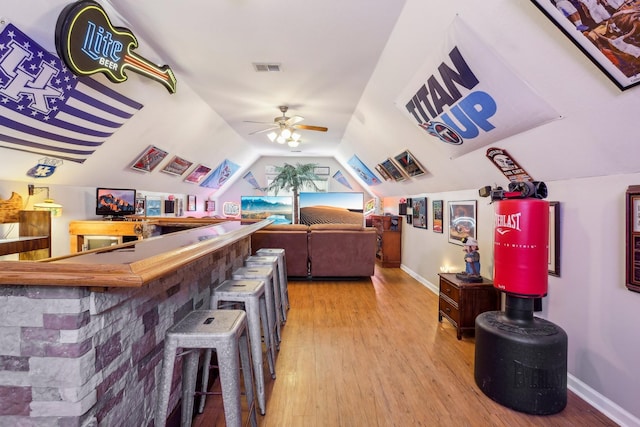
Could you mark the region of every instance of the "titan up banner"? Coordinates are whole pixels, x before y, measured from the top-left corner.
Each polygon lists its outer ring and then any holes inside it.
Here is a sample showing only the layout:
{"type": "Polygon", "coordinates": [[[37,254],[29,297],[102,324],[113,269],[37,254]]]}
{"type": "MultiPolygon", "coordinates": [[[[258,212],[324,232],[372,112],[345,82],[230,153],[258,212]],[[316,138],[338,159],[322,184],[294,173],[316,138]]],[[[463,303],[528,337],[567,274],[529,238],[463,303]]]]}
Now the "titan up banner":
{"type": "Polygon", "coordinates": [[[456,17],[446,35],[446,39],[438,53],[426,61],[396,100],[396,105],[414,123],[423,129],[428,138],[446,147],[452,159],[484,146],[560,118],[559,114],[533,91],[526,82],[519,78],[481,38],[466,25],[461,18],[456,17]]]}

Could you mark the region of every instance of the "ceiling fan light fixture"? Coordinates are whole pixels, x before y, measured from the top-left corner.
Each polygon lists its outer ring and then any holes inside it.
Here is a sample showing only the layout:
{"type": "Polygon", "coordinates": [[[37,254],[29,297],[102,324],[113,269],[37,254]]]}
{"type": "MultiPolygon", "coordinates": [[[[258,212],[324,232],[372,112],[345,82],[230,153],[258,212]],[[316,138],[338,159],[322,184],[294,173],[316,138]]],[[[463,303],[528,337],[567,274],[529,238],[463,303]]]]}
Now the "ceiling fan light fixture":
{"type": "Polygon", "coordinates": [[[291,139],[288,142],[288,146],[292,148],[294,148],[298,146],[299,145],[299,141],[291,139]]]}
{"type": "Polygon", "coordinates": [[[274,142],[278,136],[279,135],[275,132],[270,132],[267,136],[271,142],[274,142]]]}
{"type": "Polygon", "coordinates": [[[298,141],[301,137],[301,134],[297,132],[292,132],[291,137],[294,141],[298,141]]]}
{"type": "Polygon", "coordinates": [[[279,135],[276,140],[279,144],[284,144],[286,142],[286,138],[285,138],[281,135],[279,135]]]}
{"type": "Polygon", "coordinates": [[[281,131],[281,136],[285,138],[286,139],[290,138],[292,134],[291,130],[288,128],[286,128],[281,131]]]}

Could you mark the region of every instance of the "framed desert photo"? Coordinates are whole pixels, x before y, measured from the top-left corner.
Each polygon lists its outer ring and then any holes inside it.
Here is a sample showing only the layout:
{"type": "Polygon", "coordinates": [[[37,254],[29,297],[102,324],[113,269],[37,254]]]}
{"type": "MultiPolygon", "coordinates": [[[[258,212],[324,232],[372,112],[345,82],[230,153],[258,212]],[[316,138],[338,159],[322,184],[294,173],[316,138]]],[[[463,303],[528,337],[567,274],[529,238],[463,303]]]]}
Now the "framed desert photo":
{"type": "Polygon", "coordinates": [[[416,177],[424,174],[426,171],[424,168],[410,152],[408,149],[399,154],[394,157],[395,162],[400,166],[409,177],[416,177]]]}
{"type": "Polygon", "coordinates": [[[412,221],[413,227],[418,228],[427,228],[427,197],[413,197],[412,200],[412,221]]]}
{"type": "Polygon", "coordinates": [[[184,174],[194,163],[177,156],[174,156],[167,165],[162,168],[161,171],[170,174],[180,176],[184,174]]]}
{"type": "Polygon", "coordinates": [[[379,164],[387,173],[393,180],[398,181],[403,181],[408,177],[403,172],[394,162],[391,158],[389,158],[379,164]]]}
{"type": "Polygon", "coordinates": [[[451,243],[459,245],[463,245],[462,240],[466,237],[472,237],[476,239],[477,202],[473,199],[468,201],[452,201],[448,202],[449,219],[448,230],[449,233],[448,240],[451,243]]]}
{"type": "Polygon", "coordinates": [[[211,172],[211,168],[208,167],[201,164],[199,164],[196,168],[191,171],[183,181],[198,184],[211,172]]]}
{"type": "Polygon", "coordinates": [[[627,1],[583,1],[531,0],[547,17],[559,29],[604,73],[614,82],[619,89],[625,90],[640,83],[640,41],[637,37],[632,35],[639,23],[638,19],[637,4],[627,1]]]}
{"type": "Polygon", "coordinates": [[[439,233],[443,233],[443,201],[441,200],[432,200],[433,223],[432,227],[434,232],[439,233]]]}
{"type": "Polygon", "coordinates": [[[152,145],[151,145],[142,153],[136,158],[131,166],[132,169],[143,172],[150,172],[154,170],[162,161],[166,157],[168,153],[152,145]]]}

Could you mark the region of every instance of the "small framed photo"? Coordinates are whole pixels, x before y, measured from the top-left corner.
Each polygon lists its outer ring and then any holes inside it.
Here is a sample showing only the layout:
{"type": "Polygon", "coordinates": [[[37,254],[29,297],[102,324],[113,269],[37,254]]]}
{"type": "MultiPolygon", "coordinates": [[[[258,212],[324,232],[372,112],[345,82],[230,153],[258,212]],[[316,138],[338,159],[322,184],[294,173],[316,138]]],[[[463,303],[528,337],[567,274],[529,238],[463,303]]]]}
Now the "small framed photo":
{"type": "Polygon", "coordinates": [[[538,0],[531,0],[534,5],[566,36],[572,41],[575,46],[621,90],[625,90],[640,83],[640,63],[637,59],[640,45],[630,28],[637,26],[637,5],[633,2],[609,1],[605,2],[597,1],[585,2],[538,0]]]}
{"type": "Polygon", "coordinates": [[[399,154],[394,157],[395,162],[402,168],[406,175],[410,177],[416,177],[425,174],[426,170],[410,152],[408,149],[399,154]]]}
{"type": "Polygon", "coordinates": [[[449,209],[449,231],[448,242],[462,246],[463,244],[462,240],[466,237],[472,237],[477,239],[476,232],[477,210],[477,201],[473,200],[467,201],[452,201],[448,202],[449,209]]]}
{"type": "Polygon", "coordinates": [[[215,211],[215,201],[211,200],[206,200],[205,203],[205,211],[207,212],[211,212],[215,211]]]}
{"type": "Polygon", "coordinates": [[[169,162],[169,163],[162,168],[161,171],[170,174],[174,175],[179,176],[183,175],[194,163],[177,156],[174,156],[169,162]]]}
{"type": "Polygon", "coordinates": [[[328,176],[330,173],[330,167],[320,166],[319,167],[315,167],[313,171],[315,175],[322,176],[328,176]]]}
{"type": "Polygon", "coordinates": [[[223,215],[229,217],[236,217],[240,215],[240,204],[233,202],[225,202],[223,205],[223,215]]]}
{"type": "Polygon", "coordinates": [[[413,197],[412,200],[412,221],[413,227],[418,228],[422,228],[427,229],[427,197],[413,197]]]}
{"type": "Polygon", "coordinates": [[[135,199],[135,215],[137,215],[144,216],[145,214],[145,200],[147,200],[143,197],[140,197],[135,199]]]}
{"type": "Polygon", "coordinates": [[[186,182],[198,184],[210,173],[212,169],[204,165],[200,164],[197,167],[191,171],[184,180],[186,182]]]}
{"type": "Polygon", "coordinates": [[[146,196],[146,216],[160,216],[162,213],[162,202],[161,197],[157,196],[146,196]]]}
{"type": "Polygon", "coordinates": [[[187,195],[187,200],[186,211],[196,211],[196,196],[194,195],[187,195]]]}
{"type": "Polygon", "coordinates": [[[433,223],[432,227],[434,232],[439,233],[443,233],[443,223],[444,219],[443,214],[444,214],[443,205],[443,200],[433,200],[432,203],[432,207],[433,223]]]}
{"type": "Polygon", "coordinates": [[[166,157],[168,153],[152,145],[151,145],[142,153],[136,159],[131,166],[132,169],[143,172],[150,172],[154,170],[162,161],[166,157]]]}
{"type": "Polygon", "coordinates": [[[389,158],[379,164],[387,173],[393,180],[398,181],[404,181],[407,177],[391,158],[389,158]]]}

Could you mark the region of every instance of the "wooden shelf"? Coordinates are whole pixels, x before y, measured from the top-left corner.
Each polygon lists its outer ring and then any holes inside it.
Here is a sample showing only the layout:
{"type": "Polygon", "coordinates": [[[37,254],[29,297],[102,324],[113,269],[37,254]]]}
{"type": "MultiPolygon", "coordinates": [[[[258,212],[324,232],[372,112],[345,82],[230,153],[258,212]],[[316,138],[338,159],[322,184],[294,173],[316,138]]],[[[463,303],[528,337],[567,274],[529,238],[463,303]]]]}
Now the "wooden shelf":
{"type": "Polygon", "coordinates": [[[19,232],[19,237],[16,239],[8,239],[0,240],[0,256],[18,253],[20,260],[35,260],[47,258],[51,257],[51,215],[49,211],[23,211],[18,212],[19,232]]]}

